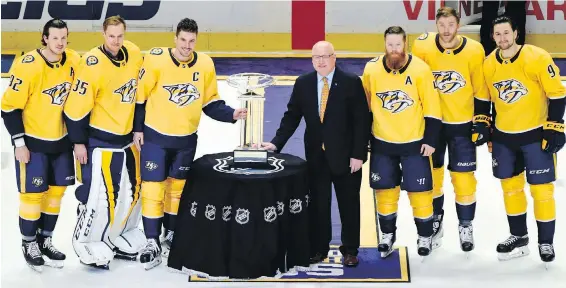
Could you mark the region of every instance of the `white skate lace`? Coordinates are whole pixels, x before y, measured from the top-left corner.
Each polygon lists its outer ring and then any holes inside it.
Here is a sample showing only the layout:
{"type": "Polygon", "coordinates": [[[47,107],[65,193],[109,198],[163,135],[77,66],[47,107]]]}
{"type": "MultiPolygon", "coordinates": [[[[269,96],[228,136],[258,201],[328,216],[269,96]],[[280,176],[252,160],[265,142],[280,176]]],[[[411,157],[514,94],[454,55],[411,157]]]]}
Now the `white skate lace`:
{"type": "Polygon", "coordinates": [[[42,255],[37,242],[31,242],[26,244],[26,247],[30,256],[34,258],[41,257],[42,255]]]}
{"type": "Polygon", "coordinates": [[[427,248],[431,246],[431,237],[427,237],[419,236],[418,239],[418,246],[421,247],[427,248]]]}
{"type": "Polygon", "coordinates": [[[168,244],[172,243],[174,234],[174,232],[170,230],[170,231],[167,232],[165,239],[168,243],[169,242],[168,244]]]}
{"type": "Polygon", "coordinates": [[[44,248],[46,248],[53,253],[59,253],[59,251],[54,247],[52,243],[52,238],[50,237],[46,237],[48,238],[45,238],[43,245],[44,248]]]}
{"type": "Polygon", "coordinates": [[[472,226],[460,226],[459,229],[460,238],[462,242],[472,242],[472,226]]]}
{"type": "Polygon", "coordinates": [[[517,241],[520,237],[519,237],[512,235],[501,244],[508,246],[509,245],[511,245],[517,241]]]}
{"type": "Polygon", "coordinates": [[[391,245],[393,237],[393,233],[384,233],[382,236],[381,243],[389,245],[391,245]]]}
{"type": "Polygon", "coordinates": [[[540,247],[541,254],[553,254],[553,249],[552,245],[548,244],[541,244],[540,247]]]}
{"type": "Polygon", "coordinates": [[[151,253],[157,253],[159,249],[155,240],[153,239],[149,239],[147,243],[142,252],[142,254],[151,253]]]}

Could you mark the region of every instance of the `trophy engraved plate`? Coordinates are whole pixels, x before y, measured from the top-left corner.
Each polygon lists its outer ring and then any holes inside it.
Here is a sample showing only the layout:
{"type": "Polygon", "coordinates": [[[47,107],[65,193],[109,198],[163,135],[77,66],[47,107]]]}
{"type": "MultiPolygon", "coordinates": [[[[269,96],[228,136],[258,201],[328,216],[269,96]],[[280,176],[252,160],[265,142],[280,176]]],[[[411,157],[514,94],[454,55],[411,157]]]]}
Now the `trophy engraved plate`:
{"type": "Polygon", "coordinates": [[[265,89],[275,83],[274,77],[266,74],[256,73],[241,73],[232,75],[227,79],[227,83],[232,87],[237,88],[238,91],[241,108],[247,108],[247,119],[241,120],[240,137],[240,144],[234,151],[232,167],[236,168],[246,168],[269,169],[268,156],[268,152],[260,146],[263,141],[264,110],[265,96],[265,89]]]}

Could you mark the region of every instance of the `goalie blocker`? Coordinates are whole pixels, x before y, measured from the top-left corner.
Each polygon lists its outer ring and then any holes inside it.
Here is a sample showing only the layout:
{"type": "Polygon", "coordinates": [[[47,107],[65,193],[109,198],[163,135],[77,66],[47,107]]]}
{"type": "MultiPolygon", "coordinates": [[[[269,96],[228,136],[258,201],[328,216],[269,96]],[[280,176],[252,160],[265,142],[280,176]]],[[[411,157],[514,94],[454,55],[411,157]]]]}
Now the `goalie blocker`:
{"type": "Polygon", "coordinates": [[[88,163],[81,166],[82,177],[76,177],[83,184],[77,188],[76,197],[80,202],[78,212],[78,219],[73,236],[73,247],[81,263],[101,268],[108,269],[108,264],[114,257],[136,261],[138,252],[144,247],[146,240],[144,233],[138,228],[141,220],[140,182],[139,167],[139,151],[133,146],[123,149],[88,148],[88,163]]]}

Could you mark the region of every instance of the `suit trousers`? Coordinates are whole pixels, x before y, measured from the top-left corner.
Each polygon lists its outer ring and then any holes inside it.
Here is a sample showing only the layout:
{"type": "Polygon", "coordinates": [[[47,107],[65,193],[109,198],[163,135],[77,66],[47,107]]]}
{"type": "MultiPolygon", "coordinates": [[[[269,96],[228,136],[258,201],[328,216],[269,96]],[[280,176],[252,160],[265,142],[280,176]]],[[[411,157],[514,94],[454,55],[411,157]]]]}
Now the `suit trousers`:
{"type": "Polygon", "coordinates": [[[330,249],[329,245],[332,238],[331,204],[332,198],[332,183],[334,186],[342,227],[341,232],[341,243],[340,250],[343,256],[347,254],[357,256],[360,243],[360,190],[362,175],[362,169],[350,174],[350,170],[343,174],[339,175],[334,175],[328,165],[326,152],[322,150],[315,159],[309,159],[309,181],[310,195],[309,212],[311,247],[311,257],[319,253],[326,256],[330,249]]]}

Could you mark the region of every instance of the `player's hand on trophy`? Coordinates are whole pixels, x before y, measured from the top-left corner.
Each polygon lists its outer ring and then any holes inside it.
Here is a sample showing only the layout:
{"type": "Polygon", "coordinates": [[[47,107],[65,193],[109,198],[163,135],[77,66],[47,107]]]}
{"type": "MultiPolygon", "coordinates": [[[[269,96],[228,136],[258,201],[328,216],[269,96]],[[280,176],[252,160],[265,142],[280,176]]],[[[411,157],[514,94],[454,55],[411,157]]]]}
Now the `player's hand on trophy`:
{"type": "Polygon", "coordinates": [[[432,155],[436,149],[426,144],[423,144],[421,147],[421,153],[422,155],[427,157],[432,155]]]}
{"type": "Polygon", "coordinates": [[[234,110],[233,118],[234,120],[245,119],[247,116],[247,109],[245,108],[238,108],[234,110]]]}
{"type": "Polygon", "coordinates": [[[270,151],[274,151],[277,150],[277,147],[273,144],[269,142],[263,142],[261,145],[263,149],[270,151]]]}
{"type": "Polygon", "coordinates": [[[143,132],[134,132],[133,141],[134,141],[134,145],[137,147],[138,151],[141,151],[141,147],[144,143],[144,136],[143,132]]]}
{"type": "Polygon", "coordinates": [[[84,144],[75,144],[74,147],[74,151],[75,157],[80,164],[86,164],[88,159],[87,154],[87,150],[84,144]]]}
{"type": "Polygon", "coordinates": [[[20,147],[15,148],[15,159],[21,163],[28,163],[30,159],[30,153],[27,147],[25,145],[20,147]]]}

